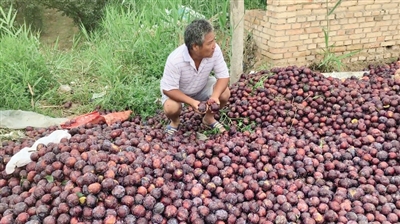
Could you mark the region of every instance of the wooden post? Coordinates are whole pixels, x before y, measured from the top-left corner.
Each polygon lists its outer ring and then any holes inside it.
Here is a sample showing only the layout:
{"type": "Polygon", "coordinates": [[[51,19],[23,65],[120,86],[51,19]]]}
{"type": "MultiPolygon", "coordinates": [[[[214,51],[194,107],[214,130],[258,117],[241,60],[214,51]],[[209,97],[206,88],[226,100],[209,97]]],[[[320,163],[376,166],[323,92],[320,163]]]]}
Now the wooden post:
{"type": "Polygon", "coordinates": [[[231,27],[232,33],[231,31],[232,38],[231,43],[232,43],[230,67],[230,83],[232,84],[238,81],[240,76],[243,72],[243,59],[244,37],[244,0],[230,0],[230,21],[231,27]]]}

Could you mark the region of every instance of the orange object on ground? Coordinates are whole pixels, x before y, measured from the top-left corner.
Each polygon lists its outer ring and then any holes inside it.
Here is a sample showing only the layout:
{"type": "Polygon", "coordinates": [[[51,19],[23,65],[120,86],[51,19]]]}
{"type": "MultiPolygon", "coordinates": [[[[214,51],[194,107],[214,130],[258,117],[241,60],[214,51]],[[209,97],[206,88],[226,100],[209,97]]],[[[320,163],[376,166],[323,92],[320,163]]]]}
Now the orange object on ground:
{"type": "Polygon", "coordinates": [[[128,119],[132,112],[131,110],[126,110],[128,111],[116,112],[104,115],[103,116],[103,117],[108,126],[116,122],[120,122],[124,121],[128,119]]]}
{"type": "Polygon", "coordinates": [[[108,125],[110,125],[116,122],[121,122],[127,120],[132,112],[131,110],[127,110],[129,111],[117,112],[111,113],[106,115],[102,115],[97,111],[81,115],[61,124],[60,123],[61,128],[66,129],[70,129],[78,127],[89,123],[93,124],[97,124],[101,122],[101,121],[105,121],[108,125]]]}

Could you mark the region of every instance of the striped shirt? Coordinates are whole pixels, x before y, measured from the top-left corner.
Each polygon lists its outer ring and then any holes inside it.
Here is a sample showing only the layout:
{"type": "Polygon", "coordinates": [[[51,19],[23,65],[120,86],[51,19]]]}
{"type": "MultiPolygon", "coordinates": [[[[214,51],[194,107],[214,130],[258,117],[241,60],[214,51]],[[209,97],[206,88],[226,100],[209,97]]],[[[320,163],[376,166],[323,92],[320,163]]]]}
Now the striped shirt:
{"type": "Polygon", "coordinates": [[[219,46],[217,45],[211,58],[204,58],[201,62],[197,71],[193,59],[190,57],[189,52],[185,44],[183,44],[176,49],[168,56],[164,70],[163,76],[160,83],[161,93],[165,90],[167,91],[175,89],[179,89],[185,94],[191,97],[195,96],[197,94],[206,86],[209,75],[213,71],[217,79],[222,78],[229,78],[229,72],[221,50],[219,46]]]}

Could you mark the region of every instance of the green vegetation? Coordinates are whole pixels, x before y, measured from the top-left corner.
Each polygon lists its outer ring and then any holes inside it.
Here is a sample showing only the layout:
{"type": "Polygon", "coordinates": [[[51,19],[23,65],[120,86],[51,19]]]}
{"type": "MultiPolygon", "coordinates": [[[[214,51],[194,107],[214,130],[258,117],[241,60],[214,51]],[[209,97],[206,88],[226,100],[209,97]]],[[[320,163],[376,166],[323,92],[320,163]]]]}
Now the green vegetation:
{"type": "MultiPolygon", "coordinates": [[[[18,26],[16,22],[17,10],[30,8],[34,2],[23,5],[24,1],[16,0],[8,0],[8,6],[0,5],[0,73],[3,79],[0,85],[2,96],[0,100],[1,109],[15,109],[28,110],[52,116],[65,116],[90,112],[97,107],[107,110],[122,110],[129,109],[144,117],[152,115],[161,108],[157,100],[160,96],[159,83],[168,54],[183,42],[183,32],[187,23],[200,15],[212,21],[217,31],[217,41],[224,50],[225,56],[229,64],[230,39],[229,20],[229,1],[210,0],[206,2],[198,0],[179,0],[173,1],[157,0],[147,1],[127,0],[71,1],[66,4],[61,4],[66,1],[39,1],[43,5],[60,10],[80,24],[81,33],[75,37],[72,49],[65,51],[58,50],[57,45],[50,47],[41,45],[37,35],[33,35],[27,25],[18,26]],[[60,90],[60,86],[69,86],[73,90],[66,92],[60,90]],[[66,110],[63,105],[67,102],[72,102],[72,107],[66,110]],[[190,12],[186,5],[200,14],[190,12]],[[95,98],[94,95],[101,93],[101,97],[95,98]],[[76,18],[78,14],[85,17],[76,18]],[[83,15],[80,10],[85,10],[83,15]]],[[[254,1],[246,1],[246,7],[255,7],[254,1]]]]}
{"type": "Polygon", "coordinates": [[[43,7],[35,2],[36,1],[16,0],[1,0],[0,2],[0,6],[4,11],[8,11],[11,8],[13,13],[17,13],[15,20],[17,22],[20,24],[24,24],[25,23],[27,27],[30,27],[32,31],[40,31],[43,27],[43,22],[42,18],[43,14],[43,7]]]}
{"type": "Polygon", "coordinates": [[[266,10],[267,6],[267,1],[265,0],[245,0],[244,5],[245,3],[245,9],[261,9],[266,10]]]}
{"type": "Polygon", "coordinates": [[[338,0],[332,9],[329,9],[328,5],[329,1],[327,0],[326,1],[326,26],[323,30],[324,34],[324,40],[325,45],[323,49],[322,56],[322,60],[317,66],[322,72],[326,72],[341,71],[343,67],[343,65],[342,60],[346,58],[350,57],[359,52],[360,51],[354,51],[338,56],[336,55],[334,50],[335,46],[334,44],[330,44],[329,37],[330,39],[330,28],[329,17],[341,3],[342,1],[343,0],[338,0]]]}
{"type": "Polygon", "coordinates": [[[90,1],[74,0],[34,0],[31,2],[35,5],[40,5],[44,6],[48,8],[53,8],[58,10],[62,12],[67,16],[73,19],[76,24],[82,24],[85,28],[87,30],[91,31],[95,29],[101,19],[103,15],[103,11],[104,7],[109,0],[94,0],[90,1]]]}
{"type": "Polygon", "coordinates": [[[11,7],[7,12],[0,8],[0,50],[0,73],[2,76],[2,80],[0,83],[0,90],[2,94],[0,101],[1,107],[7,109],[20,109],[33,110],[37,101],[41,100],[48,90],[54,87],[55,81],[51,75],[49,69],[47,68],[45,59],[39,51],[39,42],[37,37],[31,34],[30,30],[24,26],[17,28],[13,26],[16,16],[11,7]]]}

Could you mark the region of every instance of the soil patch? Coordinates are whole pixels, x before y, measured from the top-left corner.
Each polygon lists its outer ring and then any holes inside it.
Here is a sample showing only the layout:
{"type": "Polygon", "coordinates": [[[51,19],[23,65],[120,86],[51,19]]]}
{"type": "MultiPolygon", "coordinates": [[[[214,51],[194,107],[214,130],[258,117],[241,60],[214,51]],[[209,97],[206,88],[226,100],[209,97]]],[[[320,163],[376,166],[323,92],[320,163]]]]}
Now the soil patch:
{"type": "Polygon", "coordinates": [[[59,50],[69,50],[73,45],[73,40],[74,36],[79,32],[79,28],[74,24],[72,19],[66,16],[62,15],[62,13],[54,9],[45,9],[43,15],[43,26],[40,38],[41,43],[53,47],[57,43],[59,50]]]}

